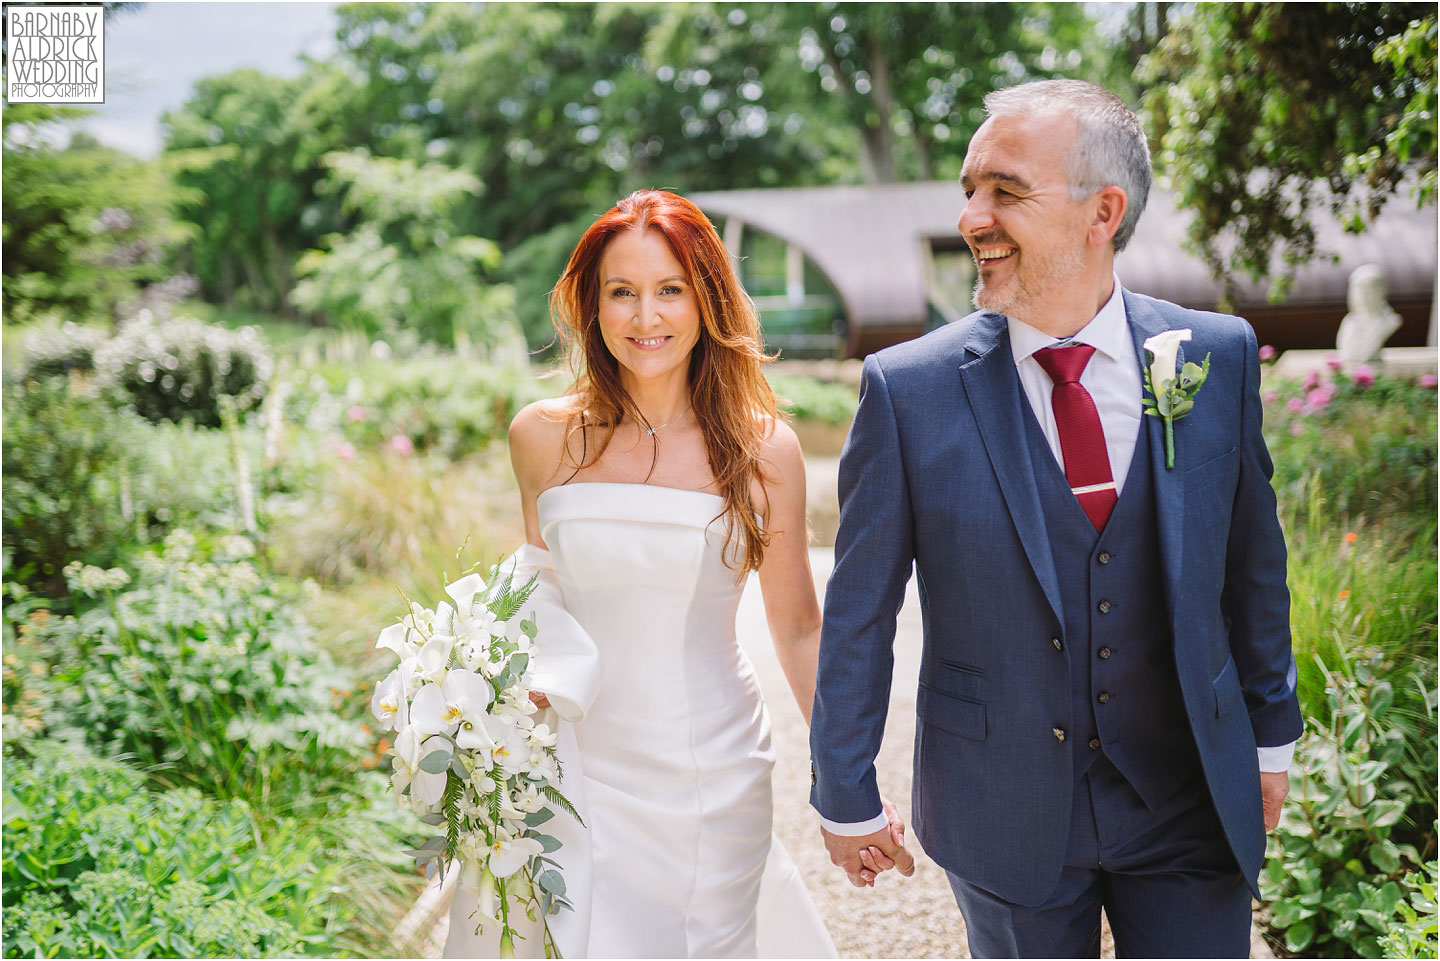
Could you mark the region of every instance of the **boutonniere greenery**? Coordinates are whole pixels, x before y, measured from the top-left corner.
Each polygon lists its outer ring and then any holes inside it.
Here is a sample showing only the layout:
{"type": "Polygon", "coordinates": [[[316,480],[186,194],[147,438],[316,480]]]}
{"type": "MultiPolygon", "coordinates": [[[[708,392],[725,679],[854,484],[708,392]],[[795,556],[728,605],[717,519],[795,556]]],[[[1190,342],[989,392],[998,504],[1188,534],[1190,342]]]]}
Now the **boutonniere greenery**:
{"type": "Polygon", "coordinates": [[[1151,362],[1144,372],[1145,386],[1150,396],[1143,398],[1145,414],[1162,418],[1165,428],[1166,469],[1174,469],[1174,422],[1190,413],[1194,407],[1194,397],[1207,380],[1210,367],[1210,353],[1206,354],[1202,366],[1188,361],[1177,372],[1176,365],[1180,344],[1192,340],[1191,329],[1167,330],[1149,338],[1142,345],[1150,354],[1151,362]]]}

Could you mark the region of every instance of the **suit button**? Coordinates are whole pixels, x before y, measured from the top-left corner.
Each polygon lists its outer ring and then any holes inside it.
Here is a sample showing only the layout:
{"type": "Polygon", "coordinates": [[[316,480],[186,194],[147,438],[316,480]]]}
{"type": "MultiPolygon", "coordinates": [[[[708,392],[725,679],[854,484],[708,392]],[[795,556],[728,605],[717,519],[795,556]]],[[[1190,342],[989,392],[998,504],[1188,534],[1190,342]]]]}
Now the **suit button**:
{"type": "Polygon", "coordinates": [[[1063,643],[1059,637],[1053,637],[1051,641],[1054,648],[1058,651],[1063,651],[1063,643]]]}
{"type": "Polygon", "coordinates": [[[1108,552],[1101,552],[1097,558],[1099,564],[1104,565],[1108,564],[1112,558],[1112,555],[1108,552]]]}
{"type": "Polygon", "coordinates": [[[1108,613],[1112,606],[1108,600],[1103,600],[1098,603],[1097,607],[1098,611],[1102,614],[1108,613]]]}
{"type": "Polygon", "coordinates": [[[1102,691],[1097,696],[1098,703],[1104,704],[1108,703],[1112,696],[1107,692],[1102,691]]]}
{"type": "Polygon", "coordinates": [[[1093,750],[1099,750],[1101,742],[1098,738],[1091,738],[1088,743],[1089,748],[1093,750]]]}
{"type": "Polygon", "coordinates": [[[1103,647],[1097,652],[1097,656],[1101,659],[1109,659],[1112,652],[1108,647],[1103,647]]]}
{"type": "Polygon", "coordinates": [[[1058,727],[1052,729],[1052,733],[1058,741],[1063,742],[1066,740],[1066,734],[1064,730],[1058,727]]]}

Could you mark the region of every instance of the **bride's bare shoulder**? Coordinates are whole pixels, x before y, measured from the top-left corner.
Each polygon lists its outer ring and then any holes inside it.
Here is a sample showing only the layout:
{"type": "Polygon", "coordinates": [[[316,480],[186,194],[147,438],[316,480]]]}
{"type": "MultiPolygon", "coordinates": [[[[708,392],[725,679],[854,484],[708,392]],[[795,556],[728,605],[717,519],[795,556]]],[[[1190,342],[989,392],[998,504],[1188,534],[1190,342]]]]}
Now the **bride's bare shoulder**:
{"type": "Polygon", "coordinates": [[[558,468],[564,452],[567,434],[576,414],[575,398],[567,396],[534,402],[521,409],[512,420],[508,436],[512,463],[516,476],[523,488],[539,489],[558,468]]]}

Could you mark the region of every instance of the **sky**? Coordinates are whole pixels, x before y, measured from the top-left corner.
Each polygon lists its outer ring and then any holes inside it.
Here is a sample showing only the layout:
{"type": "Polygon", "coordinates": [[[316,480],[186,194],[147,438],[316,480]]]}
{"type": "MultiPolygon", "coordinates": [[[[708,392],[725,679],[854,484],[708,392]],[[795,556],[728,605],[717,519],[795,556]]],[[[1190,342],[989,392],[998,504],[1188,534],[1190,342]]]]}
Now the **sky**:
{"type": "Polygon", "coordinates": [[[160,151],[159,119],[164,111],[179,107],[188,99],[195,80],[248,67],[273,75],[293,76],[301,72],[301,53],[322,58],[335,50],[333,3],[275,2],[219,3],[151,2],[136,10],[107,14],[105,29],[105,104],[90,105],[96,114],[78,125],[106,144],[148,158],[160,151]]]}

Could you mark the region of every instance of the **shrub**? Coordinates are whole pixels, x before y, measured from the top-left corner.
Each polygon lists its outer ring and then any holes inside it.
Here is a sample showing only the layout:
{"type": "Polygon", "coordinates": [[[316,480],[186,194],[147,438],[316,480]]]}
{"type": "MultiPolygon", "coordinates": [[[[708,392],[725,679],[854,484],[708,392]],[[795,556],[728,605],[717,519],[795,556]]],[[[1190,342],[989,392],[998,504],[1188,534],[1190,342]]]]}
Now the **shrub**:
{"type": "Polygon", "coordinates": [[[357,908],[338,895],[348,893],[347,864],[327,849],[326,835],[294,822],[265,825],[255,819],[245,802],[208,800],[191,788],[154,794],[144,791],[140,774],[68,744],[35,744],[33,756],[7,758],[4,774],[4,952],[6,957],[268,957],[299,954],[332,954],[352,946],[357,908]]]}
{"type": "Polygon", "coordinates": [[[72,371],[87,373],[93,371],[95,351],[110,337],[109,331],[102,328],[67,322],[58,327],[46,326],[34,329],[26,338],[17,379],[22,381],[57,376],[66,376],[72,371]]]}
{"type": "MultiPolygon", "coordinates": [[[[1310,728],[1298,746],[1290,793],[1278,829],[1271,834],[1271,855],[1261,879],[1272,926],[1282,932],[1287,950],[1320,957],[1381,957],[1380,939],[1405,917],[1400,907],[1406,900],[1404,877],[1422,863],[1422,855],[1405,837],[1418,837],[1433,824],[1436,768],[1433,751],[1418,761],[1407,759],[1407,744],[1433,744],[1435,732],[1433,688],[1427,692],[1429,716],[1419,724],[1394,710],[1394,691],[1388,682],[1377,680],[1364,662],[1356,660],[1342,673],[1328,673],[1329,718],[1310,718],[1310,728]]],[[[1416,680],[1426,685],[1433,669],[1416,680]]]]}
{"type": "Polygon", "coordinates": [[[201,426],[213,427],[221,424],[221,397],[231,397],[242,411],[263,398],[272,369],[271,357],[255,328],[245,328],[238,332],[186,318],[157,322],[144,310],[138,317],[122,326],[118,333],[95,352],[95,366],[103,383],[122,388],[137,412],[151,421],[191,421],[201,426]]]}
{"type": "Polygon", "coordinates": [[[134,538],[136,512],[132,498],[144,423],[129,410],[118,410],[100,395],[57,378],[31,382],[28,389],[12,384],[5,389],[5,417],[3,526],[9,558],[7,577],[55,594],[64,587],[59,570],[72,558],[85,557],[104,566],[115,561],[123,544],[134,538]]]}
{"type": "Polygon", "coordinates": [[[1386,958],[1436,958],[1440,950],[1440,926],[1437,922],[1437,878],[1440,874],[1440,864],[1433,858],[1426,864],[1424,873],[1417,872],[1406,875],[1407,898],[1398,905],[1399,918],[1391,921],[1384,936],[1379,941],[1386,958]]]}
{"type": "Polygon", "coordinates": [[[852,387],[791,374],[767,373],[767,377],[780,400],[781,406],[798,420],[815,420],[834,425],[848,424],[853,418],[858,405],[858,394],[852,387]]]}
{"type": "Polygon", "coordinates": [[[1374,517],[1387,513],[1435,514],[1437,506],[1437,391],[1381,374],[1372,384],[1360,383],[1338,371],[1330,378],[1313,377],[1311,381],[1266,384],[1265,433],[1275,465],[1274,485],[1281,496],[1299,500],[1299,487],[1315,474],[1333,517],[1339,519],[1365,514],[1374,517]]]}
{"type": "Polygon", "coordinates": [[[247,556],[253,547],[243,538],[222,538],[208,561],[187,532],[179,529],[168,536],[164,553],[141,555],[133,574],[73,564],[65,571],[75,595],[75,616],[46,616],[31,600],[6,618],[18,624],[17,669],[7,672],[8,702],[34,706],[27,734],[83,742],[102,753],[130,755],[164,786],[193,786],[218,797],[249,799],[262,814],[319,812],[356,794],[355,773],[369,760],[369,731],[354,719],[362,705],[329,658],[315,646],[309,627],[292,613],[300,599],[280,581],[262,575],[247,556]]]}
{"type": "Polygon", "coordinates": [[[408,442],[404,449],[432,453],[451,461],[484,450],[491,441],[506,437],[513,414],[532,401],[561,392],[562,382],[540,383],[528,367],[494,365],[450,353],[399,359],[372,359],[358,366],[325,366],[311,373],[296,372],[286,397],[286,420],[319,432],[338,432],[356,449],[370,449],[393,444],[398,437],[408,442]]]}

